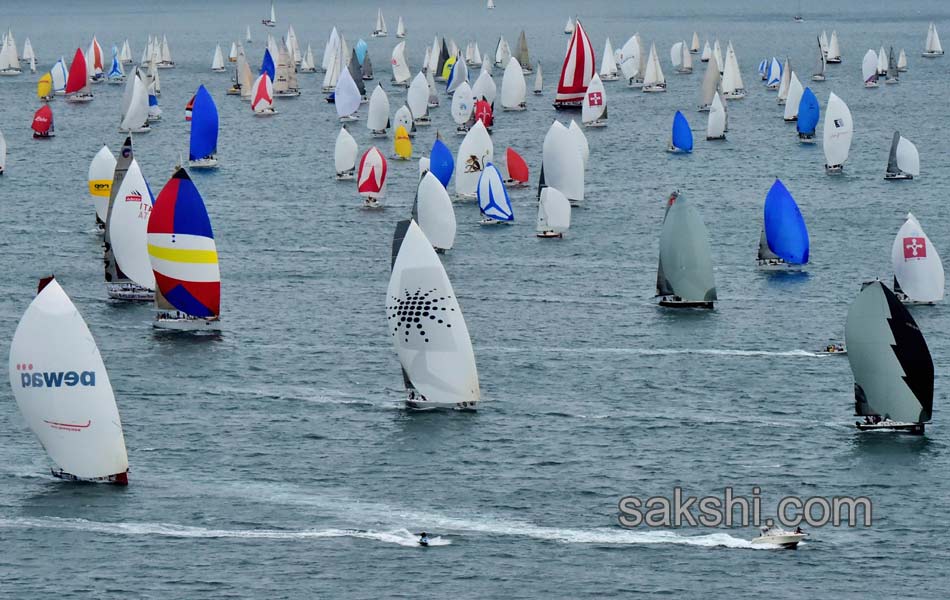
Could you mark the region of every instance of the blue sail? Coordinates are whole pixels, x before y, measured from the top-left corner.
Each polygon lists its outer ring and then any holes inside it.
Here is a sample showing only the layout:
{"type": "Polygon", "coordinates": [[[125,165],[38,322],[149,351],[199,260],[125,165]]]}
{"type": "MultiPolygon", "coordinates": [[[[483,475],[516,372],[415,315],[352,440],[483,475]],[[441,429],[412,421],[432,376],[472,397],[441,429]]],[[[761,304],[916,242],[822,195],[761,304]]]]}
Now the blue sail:
{"type": "Polygon", "coordinates": [[[498,221],[514,221],[513,210],[507,190],[504,185],[502,175],[496,166],[489,162],[480,176],[477,189],[477,199],[480,211],[485,216],[498,221]]]}
{"type": "Polygon", "coordinates": [[[777,85],[781,82],[783,74],[783,64],[773,57],[769,66],[766,85],[777,85]]]}
{"type": "Polygon", "coordinates": [[[214,155],[216,151],[218,132],[218,113],[212,97],[205,87],[201,84],[196,93],[192,113],[189,160],[199,160],[214,155]]]}
{"type": "Polygon", "coordinates": [[[776,179],[766,198],[764,208],[764,226],[767,243],[770,250],[788,263],[800,265],[807,263],[809,258],[809,238],[806,226],[798,206],[790,193],[780,180],[776,179]]]}
{"type": "Polygon", "coordinates": [[[107,75],[110,79],[124,76],[118,58],[118,51],[115,45],[112,48],[112,62],[110,70],[107,75]]]}
{"type": "Polygon", "coordinates": [[[814,135],[820,115],[820,108],[818,100],[810,88],[806,87],[802,95],[799,106],[797,124],[797,129],[799,133],[814,135]]]}
{"type": "Polygon", "coordinates": [[[455,167],[454,160],[451,150],[446,146],[442,140],[437,137],[432,147],[430,154],[430,162],[429,169],[437,178],[442,183],[443,187],[447,188],[454,172],[455,167]]]}
{"type": "Polygon", "coordinates": [[[276,70],[274,61],[269,51],[270,50],[265,49],[264,57],[262,63],[260,74],[266,73],[272,82],[276,81],[275,80],[275,70],[276,70]]]}
{"type": "Polygon", "coordinates": [[[361,66],[363,65],[367,50],[368,49],[367,44],[363,39],[359,39],[354,47],[358,61],[361,66]]]}
{"type": "Polygon", "coordinates": [[[693,138],[688,121],[684,115],[678,110],[674,116],[672,132],[672,145],[679,150],[687,153],[692,151],[693,147],[693,138]]]}

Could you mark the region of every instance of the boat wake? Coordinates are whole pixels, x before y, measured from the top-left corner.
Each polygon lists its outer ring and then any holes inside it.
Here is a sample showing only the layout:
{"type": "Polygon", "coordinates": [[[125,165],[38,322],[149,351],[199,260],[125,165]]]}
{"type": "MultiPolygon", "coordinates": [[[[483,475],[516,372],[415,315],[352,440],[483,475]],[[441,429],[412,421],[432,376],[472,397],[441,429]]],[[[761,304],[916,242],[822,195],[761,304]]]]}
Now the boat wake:
{"type": "Polygon", "coordinates": [[[679,355],[703,355],[749,357],[755,356],[772,357],[794,357],[798,358],[823,356],[820,354],[799,349],[784,351],[753,350],[713,349],[683,349],[600,347],[588,348],[564,347],[547,347],[535,348],[513,347],[479,347],[478,350],[485,350],[502,353],[511,353],[524,354],[529,351],[553,353],[639,355],[650,356],[679,355]]]}
{"type": "MultiPolygon", "coordinates": [[[[147,522],[135,523],[123,522],[113,523],[92,521],[81,519],[49,517],[45,518],[26,518],[0,519],[0,528],[32,528],[80,531],[120,535],[156,536],[182,538],[302,540],[311,539],[350,538],[362,539],[410,547],[418,547],[418,535],[404,529],[389,531],[381,531],[350,529],[300,530],[265,529],[245,529],[241,530],[215,529],[167,523],[153,523],[147,522]]],[[[441,537],[429,537],[429,546],[446,546],[451,544],[451,540],[441,537]]]]}

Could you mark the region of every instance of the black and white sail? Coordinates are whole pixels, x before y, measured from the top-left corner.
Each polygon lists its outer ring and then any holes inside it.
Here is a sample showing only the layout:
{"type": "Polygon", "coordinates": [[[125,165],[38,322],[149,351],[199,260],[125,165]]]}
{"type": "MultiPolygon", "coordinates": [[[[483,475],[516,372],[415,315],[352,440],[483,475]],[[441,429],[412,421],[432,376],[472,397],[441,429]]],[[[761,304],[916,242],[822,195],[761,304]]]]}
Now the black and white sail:
{"type": "Polygon", "coordinates": [[[878,281],[873,281],[862,290],[849,308],[845,332],[849,362],[854,376],[855,414],[859,416],[873,416],[896,422],[921,424],[930,421],[933,401],[934,383],[934,366],[927,344],[915,320],[890,289],[878,281]]]}

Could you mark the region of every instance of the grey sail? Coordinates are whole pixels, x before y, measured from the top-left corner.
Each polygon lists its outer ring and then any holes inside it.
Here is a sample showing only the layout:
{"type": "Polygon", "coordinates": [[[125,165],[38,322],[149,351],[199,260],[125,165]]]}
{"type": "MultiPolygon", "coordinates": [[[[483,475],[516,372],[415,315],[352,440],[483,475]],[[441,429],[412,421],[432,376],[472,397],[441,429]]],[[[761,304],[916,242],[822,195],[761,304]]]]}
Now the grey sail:
{"type": "Polygon", "coordinates": [[[709,59],[707,64],[707,68],[702,85],[702,94],[700,106],[701,110],[708,110],[712,103],[717,90],[719,86],[721,77],[718,64],[714,56],[709,59]]]}
{"type": "Polygon", "coordinates": [[[886,173],[888,175],[898,175],[902,173],[898,165],[897,158],[897,148],[899,143],[900,137],[899,131],[895,131],[890,149],[886,173]]]}
{"type": "Polygon", "coordinates": [[[899,73],[893,47],[889,47],[888,61],[887,72],[886,77],[888,80],[897,81],[899,77],[899,73]]]}
{"type": "Polygon", "coordinates": [[[368,51],[364,56],[364,60],[361,66],[362,80],[374,80],[374,72],[372,63],[368,51]]]}
{"type": "Polygon", "coordinates": [[[714,302],[717,298],[708,233],[701,216],[691,203],[681,196],[673,195],[665,217],[660,238],[660,261],[663,276],[674,294],[685,302],[714,302]]]}
{"type": "Polygon", "coordinates": [[[127,136],[117,159],[107,210],[104,237],[104,263],[105,269],[104,276],[106,283],[132,283],[130,279],[123,273],[117,264],[112,249],[109,228],[109,222],[116,197],[118,191],[133,159],[132,141],[131,136],[127,136]]]}
{"type": "Polygon", "coordinates": [[[361,98],[366,95],[366,90],[363,82],[361,70],[357,57],[355,49],[352,49],[351,56],[348,66],[349,73],[355,82],[359,90],[361,98]]]}
{"type": "Polygon", "coordinates": [[[767,240],[764,228],[761,233],[757,259],[760,260],[781,260],[780,257],[773,253],[769,247],[767,241],[767,240]]]}
{"type": "Polygon", "coordinates": [[[443,38],[441,47],[437,63],[437,67],[435,75],[436,78],[443,79],[442,74],[445,63],[449,58],[448,48],[446,43],[445,38],[443,38]]]}
{"type": "Polygon", "coordinates": [[[931,419],[934,383],[934,366],[926,342],[914,319],[893,293],[882,282],[876,281],[867,285],[858,295],[849,308],[845,332],[849,363],[854,377],[855,413],[860,416],[876,415],[899,422],[924,423],[931,419]]]}
{"type": "Polygon", "coordinates": [[[524,70],[531,71],[531,64],[527,44],[525,31],[522,30],[519,37],[518,46],[516,57],[518,61],[524,70]]]}
{"type": "MultiPolygon", "coordinates": [[[[673,290],[664,272],[663,260],[663,256],[661,251],[658,261],[656,288],[656,297],[670,296],[674,294],[673,290]]],[[[664,214],[664,226],[670,209],[671,204],[668,202],[664,214]]]]}

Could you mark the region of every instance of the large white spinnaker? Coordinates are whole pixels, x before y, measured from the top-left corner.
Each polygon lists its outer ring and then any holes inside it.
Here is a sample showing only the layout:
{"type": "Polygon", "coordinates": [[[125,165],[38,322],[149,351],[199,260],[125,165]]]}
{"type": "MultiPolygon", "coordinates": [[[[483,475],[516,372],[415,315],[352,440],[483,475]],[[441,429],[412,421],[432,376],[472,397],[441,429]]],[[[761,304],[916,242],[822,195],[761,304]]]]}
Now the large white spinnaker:
{"type": "Polygon", "coordinates": [[[109,237],[114,257],[120,271],[139,286],[151,290],[155,290],[155,280],[151,262],[148,252],[147,227],[153,203],[151,193],[137,161],[133,158],[116,194],[108,221],[109,237]]]}
{"type": "Polygon", "coordinates": [[[908,213],[906,220],[898,232],[892,246],[892,262],[896,282],[895,291],[899,298],[904,294],[903,300],[915,303],[933,303],[943,300],[945,285],[945,277],[941,259],[936,249],[913,214],[908,213]]]}

